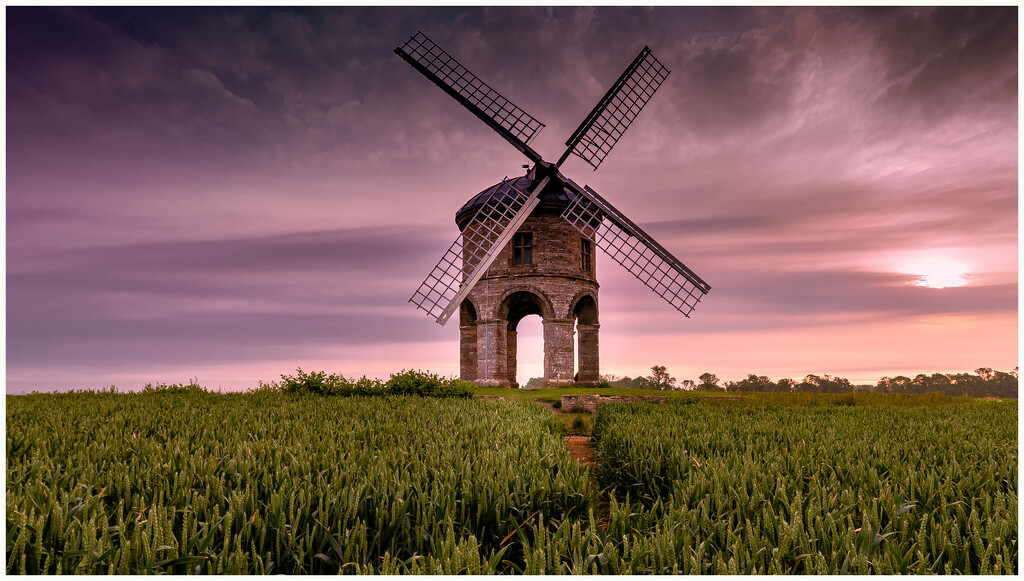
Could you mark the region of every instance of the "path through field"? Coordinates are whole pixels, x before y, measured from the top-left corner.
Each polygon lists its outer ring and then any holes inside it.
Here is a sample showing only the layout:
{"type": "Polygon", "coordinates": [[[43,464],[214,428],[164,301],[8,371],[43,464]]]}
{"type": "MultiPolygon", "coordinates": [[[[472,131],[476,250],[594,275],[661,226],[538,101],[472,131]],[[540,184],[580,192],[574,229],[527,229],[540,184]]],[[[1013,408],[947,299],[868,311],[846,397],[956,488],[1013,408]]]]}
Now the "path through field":
{"type": "MultiPolygon", "coordinates": [[[[589,435],[585,436],[579,435],[570,435],[563,438],[573,460],[588,468],[592,484],[596,490],[601,490],[601,494],[597,498],[594,507],[594,516],[601,530],[606,533],[609,521],[608,512],[608,492],[603,490],[596,476],[595,471],[599,464],[589,435]]],[[[558,408],[547,402],[536,402],[558,416],[563,413],[560,407],[558,408]]]]}
{"type": "Polygon", "coordinates": [[[591,445],[591,440],[590,436],[565,436],[564,439],[568,447],[572,459],[587,467],[592,468],[599,464],[595,458],[595,453],[591,445]]]}

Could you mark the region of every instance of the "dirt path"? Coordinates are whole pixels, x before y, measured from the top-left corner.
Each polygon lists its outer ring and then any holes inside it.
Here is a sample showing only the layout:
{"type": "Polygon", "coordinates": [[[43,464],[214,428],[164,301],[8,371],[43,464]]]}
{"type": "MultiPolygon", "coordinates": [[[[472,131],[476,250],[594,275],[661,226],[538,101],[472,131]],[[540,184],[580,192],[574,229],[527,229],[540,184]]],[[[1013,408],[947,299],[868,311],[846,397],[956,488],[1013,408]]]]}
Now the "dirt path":
{"type": "MultiPolygon", "coordinates": [[[[602,532],[607,532],[609,521],[609,512],[608,493],[602,490],[595,474],[599,464],[590,436],[570,435],[563,438],[570,454],[571,459],[588,468],[592,487],[597,493],[593,507],[594,517],[602,532]]],[[[556,408],[550,404],[543,404],[554,413],[559,414],[563,413],[560,408],[556,408]]]]}
{"type": "Polygon", "coordinates": [[[593,507],[595,519],[602,532],[607,532],[609,521],[609,510],[608,493],[601,489],[595,473],[599,463],[596,457],[596,453],[592,445],[590,436],[565,436],[564,439],[573,460],[589,468],[591,483],[594,489],[598,491],[593,507]]]}
{"type": "Polygon", "coordinates": [[[596,467],[598,463],[596,459],[595,452],[591,445],[591,438],[588,436],[565,436],[564,438],[570,453],[571,458],[576,461],[591,468],[596,467]]]}
{"type": "MultiPolygon", "coordinates": [[[[608,515],[609,505],[607,492],[601,489],[595,473],[599,465],[590,436],[570,435],[563,438],[572,459],[589,469],[591,484],[594,490],[598,491],[593,507],[595,520],[603,532],[607,532],[609,522],[608,515]]],[[[547,402],[535,401],[534,403],[541,405],[553,413],[560,415],[563,413],[562,409],[547,402]]]]}

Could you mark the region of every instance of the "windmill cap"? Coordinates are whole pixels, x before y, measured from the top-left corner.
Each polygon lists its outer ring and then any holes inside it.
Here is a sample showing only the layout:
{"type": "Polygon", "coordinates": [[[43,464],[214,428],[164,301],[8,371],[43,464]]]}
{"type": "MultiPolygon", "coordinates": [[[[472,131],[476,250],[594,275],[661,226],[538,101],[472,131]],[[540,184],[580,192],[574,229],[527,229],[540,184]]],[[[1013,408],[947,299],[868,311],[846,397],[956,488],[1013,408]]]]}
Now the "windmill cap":
{"type": "MultiPolygon", "coordinates": [[[[507,190],[500,187],[506,182],[500,182],[477,194],[465,203],[456,213],[456,223],[461,232],[477,210],[492,200],[497,201],[508,200],[512,197],[507,190]]],[[[571,203],[577,199],[578,195],[553,179],[539,195],[539,204],[533,213],[550,212],[560,213],[571,203]]],[[[533,180],[533,169],[525,175],[514,179],[507,180],[513,187],[524,193],[529,193],[533,180]]]]}

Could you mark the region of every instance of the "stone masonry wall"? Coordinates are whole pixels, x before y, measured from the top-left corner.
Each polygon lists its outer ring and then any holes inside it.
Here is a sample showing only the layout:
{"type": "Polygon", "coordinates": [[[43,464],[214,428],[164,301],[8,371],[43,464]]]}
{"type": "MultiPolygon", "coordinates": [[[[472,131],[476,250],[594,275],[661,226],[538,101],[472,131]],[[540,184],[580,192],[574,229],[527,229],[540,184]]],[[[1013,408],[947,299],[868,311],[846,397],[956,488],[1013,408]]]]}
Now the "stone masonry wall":
{"type": "Polygon", "coordinates": [[[563,413],[568,412],[577,407],[586,409],[591,412],[596,412],[598,405],[606,403],[646,402],[655,403],[665,403],[667,396],[635,396],[631,395],[619,396],[577,395],[563,395],[561,398],[561,409],[563,413]]]}
{"type": "MultiPolygon", "coordinates": [[[[488,270],[467,297],[476,312],[475,336],[468,328],[462,328],[461,357],[462,376],[484,386],[512,385],[514,381],[516,325],[524,313],[541,315],[544,327],[544,386],[554,386],[572,383],[575,340],[573,329],[575,318],[572,309],[582,296],[589,295],[597,302],[596,260],[592,249],[590,272],[583,269],[581,259],[581,234],[557,214],[535,211],[524,223],[518,232],[531,232],[533,236],[532,261],[530,265],[513,265],[511,243],[501,250],[488,270]],[[477,365],[471,365],[469,357],[477,358],[477,365]]],[[[594,323],[581,330],[583,351],[580,356],[581,381],[596,382],[599,378],[597,333],[599,325],[594,323]]]]}

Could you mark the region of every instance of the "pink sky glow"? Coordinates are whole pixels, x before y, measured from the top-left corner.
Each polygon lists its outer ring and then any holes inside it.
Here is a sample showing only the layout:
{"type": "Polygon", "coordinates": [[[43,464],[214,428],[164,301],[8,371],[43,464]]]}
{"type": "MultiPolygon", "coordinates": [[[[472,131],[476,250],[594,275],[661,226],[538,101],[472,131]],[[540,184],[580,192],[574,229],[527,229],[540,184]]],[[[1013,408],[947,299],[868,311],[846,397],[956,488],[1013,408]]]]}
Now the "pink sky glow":
{"type": "MultiPolygon", "coordinates": [[[[419,28],[492,86],[547,125],[531,145],[547,159],[558,158],[564,140],[644,44],[673,72],[597,172],[573,157],[562,173],[602,194],[713,286],[689,320],[599,253],[601,373],[635,376],[663,364],[681,381],[709,371],[724,379],[831,374],[870,384],[887,375],[1014,368],[1018,360],[1018,8],[370,8],[280,9],[7,7],[6,368],[7,393],[114,386],[124,389],[197,377],[207,388],[244,389],[301,368],[380,377],[408,367],[458,374],[458,330],[454,322],[442,327],[406,301],[457,233],[453,214],[468,198],[507,176],[521,175],[524,157],[391,52],[419,28]]],[[[540,319],[529,316],[520,327],[520,382],[541,375],[540,319]]]]}

